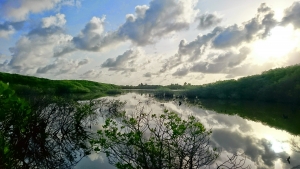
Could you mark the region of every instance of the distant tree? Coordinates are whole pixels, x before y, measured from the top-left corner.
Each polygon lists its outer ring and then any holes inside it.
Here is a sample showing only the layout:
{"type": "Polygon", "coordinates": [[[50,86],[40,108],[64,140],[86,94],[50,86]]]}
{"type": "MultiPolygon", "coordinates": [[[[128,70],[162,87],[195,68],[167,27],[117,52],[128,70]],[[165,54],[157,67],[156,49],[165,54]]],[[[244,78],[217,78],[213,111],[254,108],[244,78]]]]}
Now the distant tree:
{"type": "Polygon", "coordinates": [[[187,82],[185,82],[184,85],[185,87],[187,84],[187,82]]]}
{"type": "MultiPolygon", "coordinates": [[[[204,126],[193,116],[189,116],[185,121],[177,114],[166,110],[161,114],[156,114],[144,113],[143,108],[141,109],[131,114],[124,112],[120,113],[118,117],[113,119],[111,118],[106,119],[105,124],[101,127],[104,129],[98,131],[99,136],[98,139],[91,140],[91,144],[94,145],[94,150],[98,152],[100,151],[106,154],[110,163],[120,169],[194,169],[210,165],[219,157],[219,150],[211,146],[209,136],[211,134],[211,130],[206,130],[204,126]]],[[[238,168],[244,167],[235,165],[236,158],[232,158],[228,160],[234,163],[227,166],[225,162],[217,167],[238,168]]]]}

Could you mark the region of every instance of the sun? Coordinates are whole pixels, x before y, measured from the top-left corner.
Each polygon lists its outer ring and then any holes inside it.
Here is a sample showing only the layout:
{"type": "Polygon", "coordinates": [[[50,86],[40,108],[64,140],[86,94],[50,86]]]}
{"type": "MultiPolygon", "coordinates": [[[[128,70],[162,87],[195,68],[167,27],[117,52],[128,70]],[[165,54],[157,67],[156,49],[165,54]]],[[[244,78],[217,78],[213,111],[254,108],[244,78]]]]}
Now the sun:
{"type": "Polygon", "coordinates": [[[285,56],[291,51],[298,46],[296,45],[299,44],[299,40],[300,36],[299,32],[294,31],[294,29],[292,25],[290,25],[285,27],[279,26],[276,27],[271,30],[270,35],[263,39],[257,41],[252,44],[252,49],[253,57],[254,55],[256,61],[260,62],[264,62],[275,59],[279,59],[285,56]]]}

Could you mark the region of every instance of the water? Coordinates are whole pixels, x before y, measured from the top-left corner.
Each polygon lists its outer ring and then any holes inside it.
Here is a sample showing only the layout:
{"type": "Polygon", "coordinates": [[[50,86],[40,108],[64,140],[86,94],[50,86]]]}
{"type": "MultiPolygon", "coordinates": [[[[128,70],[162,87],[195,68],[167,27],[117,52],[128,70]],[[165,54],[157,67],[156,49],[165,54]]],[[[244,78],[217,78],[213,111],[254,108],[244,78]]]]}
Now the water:
{"type": "MultiPolygon", "coordinates": [[[[290,133],[297,133],[299,129],[290,130],[291,132],[285,131],[286,127],[282,123],[287,123],[297,121],[300,119],[292,119],[290,114],[287,111],[288,120],[280,116],[283,114],[277,112],[269,115],[275,118],[263,119],[264,116],[244,116],[242,112],[241,114],[244,118],[237,115],[231,115],[233,111],[232,105],[225,103],[220,103],[202,102],[201,106],[192,105],[185,102],[180,106],[178,105],[178,101],[158,101],[146,94],[142,95],[137,93],[128,93],[120,96],[114,97],[112,98],[127,102],[124,108],[127,111],[133,111],[138,104],[142,104],[146,107],[148,111],[157,112],[161,112],[164,108],[177,112],[183,116],[192,115],[197,116],[207,129],[212,129],[211,141],[214,146],[221,147],[223,151],[217,162],[220,163],[227,160],[227,156],[237,152],[246,154],[247,159],[247,164],[251,164],[251,168],[272,168],[279,169],[292,168],[300,165],[300,153],[293,151],[290,142],[291,139],[300,140],[300,137],[290,133]],[[273,123],[268,119],[276,119],[273,121],[279,121],[278,124],[273,123]],[[290,163],[289,165],[286,159],[290,156],[291,165],[290,163]],[[279,117],[286,121],[280,122],[279,117]],[[268,122],[272,127],[268,126],[265,122],[268,122]],[[223,112],[228,114],[217,113],[217,112],[223,112]],[[256,119],[260,117],[262,120],[256,119]],[[215,107],[216,110],[211,110],[215,107]]],[[[92,154],[80,161],[76,167],[77,168],[93,169],[98,168],[112,169],[116,168],[109,164],[104,154],[92,154]]],[[[248,107],[243,104],[245,108],[250,109],[250,107],[259,114],[258,110],[253,109],[253,104],[248,107]]],[[[99,129],[100,125],[92,127],[96,130],[99,129]]],[[[215,168],[214,164],[209,168],[215,168]]],[[[264,111],[268,111],[267,107],[264,111]]],[[[243,111],[241,108],[239,111],[243,111]]]]}

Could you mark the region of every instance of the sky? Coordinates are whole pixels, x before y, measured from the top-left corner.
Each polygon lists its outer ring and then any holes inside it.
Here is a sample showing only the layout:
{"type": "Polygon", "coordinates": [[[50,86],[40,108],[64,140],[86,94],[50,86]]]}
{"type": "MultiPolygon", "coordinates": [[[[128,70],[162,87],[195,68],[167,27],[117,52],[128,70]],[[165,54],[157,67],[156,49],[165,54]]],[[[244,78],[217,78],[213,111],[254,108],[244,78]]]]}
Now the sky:
{"type": "Polygon", "coordinates": [[[266,70],[293,65],[300,63],[300,30],[300,1],[288,0],[234,0],[138,0],[27,0],[0,0],[0,71],[53,79],[81,79],[121,85],[156,84],[165,85],[179,83],[203,84],[221,80],[236,79],[242,77],[261,73],[266,70]]]}

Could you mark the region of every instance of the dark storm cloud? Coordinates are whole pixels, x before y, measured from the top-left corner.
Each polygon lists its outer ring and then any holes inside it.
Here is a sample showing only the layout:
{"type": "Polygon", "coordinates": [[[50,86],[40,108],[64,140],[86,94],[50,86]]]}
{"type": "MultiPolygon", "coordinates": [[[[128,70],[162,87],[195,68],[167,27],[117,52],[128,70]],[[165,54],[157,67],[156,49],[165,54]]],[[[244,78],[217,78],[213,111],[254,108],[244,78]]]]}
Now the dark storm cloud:
{"type": "Polygon", "coordinates": [[[204,14],[196,18],[197,21],[199,21],[199,25],[196,27],[201,30],[202,30],[210,28],[218,24],[222,21],[222,20],[223,19],[218,16],[214,14],[204,14]]]}
{"type": "Polygon", "coordinates": [[[290,7],[285,10],[285,14],[283,18],[281,23],[284,25],[286,25],[290,23],[292,23],[295,27],[296,28],[300,28],[300,2],[294,2],[290,7]]]}

